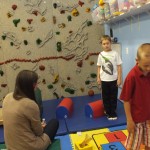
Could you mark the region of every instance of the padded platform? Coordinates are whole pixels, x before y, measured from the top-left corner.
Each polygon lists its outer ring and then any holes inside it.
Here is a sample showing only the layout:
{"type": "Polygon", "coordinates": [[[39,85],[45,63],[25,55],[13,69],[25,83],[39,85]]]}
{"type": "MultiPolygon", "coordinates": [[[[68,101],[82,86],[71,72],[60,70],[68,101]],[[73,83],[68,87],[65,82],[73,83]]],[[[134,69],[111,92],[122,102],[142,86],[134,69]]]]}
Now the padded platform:
{"type": "MultiPolygon", "coordinates": [[[[74,97],[70,98],[73,100],[73,111],[72,116],[66,119],[59,119],[59,128],[57,133],[57,137],[59,135],[64,135],[69,133],[73,133],[73,132],[89,130],[96,129],[112,127],[114,127],[127,124],[126,123],[126,119],[122,102],[118,101],[118,106],[117,111],[118,115],[118,119],[114,121],[111,121],[107,120],[106,116],[100,118],[92,119],[94,118],[89,118],[85,116],[85,105],[90,102],[93,102],[97,100],[101,99],[100,93],[96,95],[92,96],[84,96],[74,97]]],[[[45,120],[47,121],[53,118],[56,118],[56,108],[61,101],[60,99],[54,99],[56,100],[51,100],[43,101],[43,118],[47,119],[45,120]]],[[[3,126],[0,126],[0,143],[4,143],[4,139],[3,126]]],[[[113,129],[111,130],[115,130],[117,129],[113,129]]]]}
{"type": "Polygon", "coordinates": [[[126,119],[124,110],[123,105],[123,103],[118,100],[118,106],[117,110],[118,118],[117,120],[108,120],[105,116],[98,118],[95,119],[86,117],[85,115],[84,108],[87,103],[100,99],[100,95],[95,95],[91,97],[87,96],[83,96],[77,97],[72,98],[74,105],[74,110],[71,118],[67,118],[66,121],[67,126],[69,133],[73,133],[73,132],[89,130],[102,128],[106,128],[115,126],[124,125],[126,124],[126,119]]]}

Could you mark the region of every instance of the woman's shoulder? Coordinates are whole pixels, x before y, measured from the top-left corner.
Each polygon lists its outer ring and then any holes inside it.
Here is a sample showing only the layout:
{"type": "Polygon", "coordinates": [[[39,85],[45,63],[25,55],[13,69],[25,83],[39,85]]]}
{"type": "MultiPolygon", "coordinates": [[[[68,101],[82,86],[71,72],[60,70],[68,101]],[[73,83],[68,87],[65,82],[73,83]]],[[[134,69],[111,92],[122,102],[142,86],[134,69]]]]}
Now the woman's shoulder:
{"type": "Polygon", "coordinates": [[[6,96],[4,96],[3,102],[11,98],[12,100],[13,96],[13,92],[8,93],[6,96]]]}
{"type": "Polygon", "coordinates": [[[5,98],[10,97],[12,97],[13,96],[13,92],[8,93],[5,97],[5,98]]]}
{"type": "Polygon", "coordinates": [[[22,100],[21,100],[24,106],[25,106],[32,109],[33,108],[34,108],[38,107],[35,101],[28,98],[22,98],[22,100]]]}

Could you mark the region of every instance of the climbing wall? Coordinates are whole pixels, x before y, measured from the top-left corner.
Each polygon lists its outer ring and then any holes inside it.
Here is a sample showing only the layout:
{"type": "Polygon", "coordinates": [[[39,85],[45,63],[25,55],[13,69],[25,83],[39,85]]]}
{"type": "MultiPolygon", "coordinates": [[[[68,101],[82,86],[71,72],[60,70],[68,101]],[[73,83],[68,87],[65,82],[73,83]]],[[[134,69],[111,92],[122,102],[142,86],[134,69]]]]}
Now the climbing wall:
{"type": "Polygon", "coordinates": [[[92,22],[91,11],[93,6],[99,2],[96,0],[73,1],[63,0],[56,1],[42,0],[16,0],[13,2],[9,0],[1,1],[0,8],[1,13],[0,18],[0,36],[1,34],[0,46],[0,100],[9,92],[13,91],[16,76],[20,70],[27,69],[37,72],[39,76],[38,85],[42,92],[43,100],[65,97],[71,97],[75,96],[88,95],[89,90],[91,94],[100,92],[100,88],[97,84],[96,80],[97,68],[96,64],[98,55],[101,49],[99,42],[100,37],[104,32],[103,26],[101,26],[92,22]]]}

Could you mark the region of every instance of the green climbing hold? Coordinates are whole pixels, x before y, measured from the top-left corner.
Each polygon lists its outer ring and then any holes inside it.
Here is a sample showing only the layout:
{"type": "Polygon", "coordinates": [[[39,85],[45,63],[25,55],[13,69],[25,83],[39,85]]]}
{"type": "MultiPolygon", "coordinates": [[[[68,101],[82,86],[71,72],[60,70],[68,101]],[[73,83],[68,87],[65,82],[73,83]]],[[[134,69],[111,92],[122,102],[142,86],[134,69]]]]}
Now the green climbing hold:
{"type": "Polygon", "coordinates": [[[14,19],[13,22],[15,26],[16,28],[17,26],[20,21],[20,19],[14,19]]]}
{"type": "Polygon", "coordinates": [[[47,86],[49,88],[47,89],[52,89],[53,88],[53,84],[52,86],[51,84],[47,86]]]}
{"type": "Polygon", "coordinates": [[[38,38],[36,41],[36,42],[39,46],[40,44],[42,41],[42,40],[38,38]]]}
{"type": "Polygon", "coordinates": [[[3,76],[4,74],[4,73],[1,69],[0,71],[0,75],[3,76]]]}
{"type": "Polygon", "coordinates": [[[10,45],[13,46],[15,44],[12,42],[10,42],[10,45]]]}
{"type": "Polygon", "coordinates": [[[2,35],[2,39],[5,40],[6,38],[6,36],[4,35],[2,35]]]}
{"type": "Polygon", "coordinates": [[[89,26],[93,24],[91,23],[93,22],[89,21],[87,22],[87,26],[89,26]]]}
{"type": "Polygon", "coordinates": [[[57,42],[57,50],[59,53],[62,49],[61,46],[61,42],[57,42]]]}
{"type": "Polygon", "coordinates": [[[92,78],[96,78],[97,76],[95,73],[91,73],[91,76],[92,78]]]}
{"type": "Polygon", "coordinates": [[[24,45],[28,45],[28,41],[26,40],[24,40],[24,45]]]}
{"type": "Polygon", "coordinates": [[[76,92],[72,89],[68,88],[66,88],[65,91],[71,94],[74,94],[76,92]]]}
{"type": "Polygon", "coordinates": [[[86,85],[90,84],[90,81],[88,80],[86,81],[85,82],[86,85]]]}

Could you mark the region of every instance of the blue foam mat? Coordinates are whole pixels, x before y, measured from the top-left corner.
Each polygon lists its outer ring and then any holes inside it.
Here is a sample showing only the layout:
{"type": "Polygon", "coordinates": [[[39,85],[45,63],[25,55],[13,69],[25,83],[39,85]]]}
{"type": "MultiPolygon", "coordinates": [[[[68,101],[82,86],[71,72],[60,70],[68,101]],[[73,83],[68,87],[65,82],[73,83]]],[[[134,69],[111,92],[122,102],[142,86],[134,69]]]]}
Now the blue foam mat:
{"type": "MultiPolygon", "coordinates": [[[[56,108],[60,102],[62,100],[56,99],[55,100],[51,100],[43,101],[43,118],[47,119],[45,120],[48,121],[53,118],[56,118],[56,108]]],[[[65,120],[63,119],[59,119],[59,128],[56,135],[63,135],[68,133],[65,120]]]]}
{"type": "Polygon", "coordinates": [[[57,136],[56,139],[60,139],[61,143],[61,150],[72,150],[73,149],[72,146],[69,135],[64,135],[60,136],[57,136]]]}
{"type": "Polygon", "coordinates": [[[100,99],[101,96],[99,95],[95,95],[92,97],[86,96],[80,97],[76,97],[72,98],[74,105],[74,110],[72,116],[72,117],[66,119],[66,122],[69,133],[73,133],[73,132],[89,130],[102,128],[106,128],[110,127],[123,125],[126,124],[126,119],[124,110],[122,102],[121,103],[118,99],[118,106],[117,110],[118,118],[117,120],[108,120],[105,116],[98,118],[89,118],[85,116],[85,106],[87,103],[95,101],[100,99]]]}
{"type": "MultiPolygon", "coordinates": [[[[91,130],[93,129],[106,128],[118,126],[127,124],[126,123],[126,120],[123,106],[122,102],[118,101],[118,106],[117,111],[118,115],[118,119],[114,121],[108,121],[106,117],[105,116],[103,117],[94,119],[86,117],[85,114],[85,105],[90,102],[91,102],[102,99],[100,98],[102,97],[98,94],[91,97],[87,96],[72,97],[71,99],[73,100],[74,109],[71,117],[64,120],[65,119],[59,119],[59,128],[57,134],[57,136],[79,131],[91,130]]],[[[47,119],[45,120],[47,121],[51,119],[56,117],[56,108],[60,102],[62,100],[58,99],[55,99],[57,100],[51,100],[43,101],[43,118],[47,119]]],[[[4,143],[3,128],[3,126],[0,126],[0,143],[4,143]]]]}
{"type": "Polygon", "coordinates": [[[4,135],[3,126],[0,126],[0,144],[3,143],[4,143],[4,135]]]}
{"type": "Polygon", "coordinates": [[[112,127],[108,128],[110,131],[111,132],[119,130],[125,130],[127,126],[125,125],[120,126],[112,127]]]}

